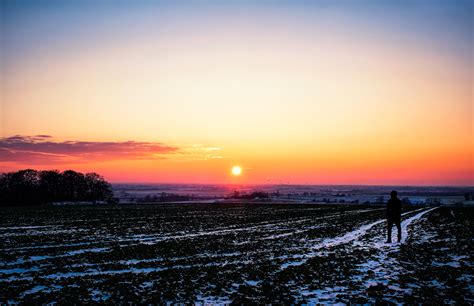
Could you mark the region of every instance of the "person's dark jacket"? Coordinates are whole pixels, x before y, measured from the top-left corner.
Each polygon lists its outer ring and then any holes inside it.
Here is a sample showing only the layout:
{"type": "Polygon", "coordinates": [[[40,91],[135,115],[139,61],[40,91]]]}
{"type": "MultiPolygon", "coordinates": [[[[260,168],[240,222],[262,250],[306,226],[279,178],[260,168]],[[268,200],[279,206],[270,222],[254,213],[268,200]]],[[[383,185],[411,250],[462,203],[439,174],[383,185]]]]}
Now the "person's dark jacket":
{"type": "Polygon", "coordinates": [[[396,198],[390,198],[388,201],[387,205],[386,214],[387,219],[396,220],[400,220],[401,216],[401,203],[400,199],[396,198]]]}

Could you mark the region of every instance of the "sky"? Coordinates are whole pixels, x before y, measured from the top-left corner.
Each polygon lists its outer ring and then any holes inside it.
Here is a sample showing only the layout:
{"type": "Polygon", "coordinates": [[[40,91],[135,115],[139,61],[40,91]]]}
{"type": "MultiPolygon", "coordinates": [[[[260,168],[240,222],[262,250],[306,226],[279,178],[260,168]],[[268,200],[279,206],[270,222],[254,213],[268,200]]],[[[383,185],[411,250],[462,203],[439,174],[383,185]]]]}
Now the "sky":
{"type": "Polygon", "coordinates": [[[474,185],[473,32],[473,0],[358,1],[106,1],[21,1],[0,0],[0,173],[24,168],[96,171],[112,182],[169,182],[174,183],[431,185],[474,185]],[[232,176],[231,169],[236,164],[242,168],[241,176],[232,176]]]}

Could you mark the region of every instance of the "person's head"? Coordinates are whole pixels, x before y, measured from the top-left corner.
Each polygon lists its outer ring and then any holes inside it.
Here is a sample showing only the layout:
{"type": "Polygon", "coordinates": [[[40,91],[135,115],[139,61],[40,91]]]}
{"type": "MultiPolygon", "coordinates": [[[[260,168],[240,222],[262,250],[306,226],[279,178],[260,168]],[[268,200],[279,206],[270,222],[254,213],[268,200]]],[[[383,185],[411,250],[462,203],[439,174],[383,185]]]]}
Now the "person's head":
{"type": "Polygon", "coordinates": [[[397,198],[397,191],[394,190],[390,192],[392,193],[390,194],[391,196],[391,198],[397,198]]]}

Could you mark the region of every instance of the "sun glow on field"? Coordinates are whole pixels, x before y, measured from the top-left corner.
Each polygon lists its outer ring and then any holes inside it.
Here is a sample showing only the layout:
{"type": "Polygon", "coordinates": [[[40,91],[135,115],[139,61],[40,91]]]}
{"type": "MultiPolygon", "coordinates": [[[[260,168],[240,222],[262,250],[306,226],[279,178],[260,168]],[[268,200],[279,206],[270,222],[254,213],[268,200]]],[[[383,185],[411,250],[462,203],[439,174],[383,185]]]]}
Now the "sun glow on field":
{"type": "Polygon", "coordinates": [[[232,171],[231,169],[232,175],[237,176],[241,175],[242,171],[241,167],[239,166],[233,166],[232,171]]]}

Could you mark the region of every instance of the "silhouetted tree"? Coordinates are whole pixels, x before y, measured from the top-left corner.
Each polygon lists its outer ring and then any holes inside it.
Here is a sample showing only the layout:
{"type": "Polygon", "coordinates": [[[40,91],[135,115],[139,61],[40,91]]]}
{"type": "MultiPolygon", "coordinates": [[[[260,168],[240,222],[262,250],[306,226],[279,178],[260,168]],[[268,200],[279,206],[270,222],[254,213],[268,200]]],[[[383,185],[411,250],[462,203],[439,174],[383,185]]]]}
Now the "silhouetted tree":
{"type": "Polygon", "coordinates": [[[30,205],[62,201],[101,201],[105,200],[109,202],[113,202],[113,195],[111,185],[101,176],[96,173],[89,173],[85,175],[79,172],[68,170],[61,173],[56,170],[38,171],[30,169],[20,171],[0,174],[0,206],[15,205],[30,205]]]}
{"type": "Polygon", "coordinates": [[[10,176],[10,180],[9,187],[11,191],[10,200],[15,203],[22,203],[31,204],[35,202],[40,197],[39,186],[39,181],[38,172],[32,169],[26,169],[14,173],[10,176]]]}
{"type": "Polygon", "coordinates": [[[72,201],[86,200],[86,185],[85,178],[83,174],[72,170],[67,170],[62,173],[62,181],[65,199],[72,201]]]}
{"type": "Polygon", "coordinates": [[[51,202],[58,201],[62,200],[61,196],[62,196],[61,192],[62,174],[57,170],[48,170],[46,171],[41,171],[39,175],[40,183],[39,181],[39,186],[42,194],[42,198],[44,202],[51,202]]]}
{"type": "Polygon", "coordinates": [[[85,176],[86,192],[86,196],[87,200],[93,201],[94,203],[99,200],[109,200],[113,197],[111,185],[105,181],[103,177],[96,173],[87,173],[85,176]]]}

